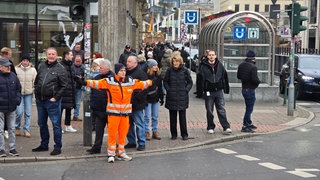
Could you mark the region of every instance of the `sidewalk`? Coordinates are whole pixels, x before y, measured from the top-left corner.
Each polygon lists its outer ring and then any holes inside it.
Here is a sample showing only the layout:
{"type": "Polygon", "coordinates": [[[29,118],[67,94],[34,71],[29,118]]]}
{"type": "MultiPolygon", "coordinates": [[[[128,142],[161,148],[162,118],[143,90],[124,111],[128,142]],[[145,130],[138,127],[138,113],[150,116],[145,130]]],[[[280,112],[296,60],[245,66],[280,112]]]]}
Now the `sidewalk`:
{"type": "MultiPolygon", "coordinates": [[[[245,109],[244,102],[226,102],[227,117],[233,131],[232,135],[222,135],[222,130],[216,115],[214,120],[216,125],[215,134],[207,134],[206,125],[206,115],[203,99],[197,99],[193,93],[195,90],[195,85],[190,93],[190,103],[187,112],[187,123],[189,136],[190,140],[184,141],[178,136],[177,140],[171,140],[169,125],[169,111],[160,105],[159,114],[159,123],[158,127],[160,135],[163,139],[159,140],[152,139],[146,142],[146,151],[138,151],[135,149],[126,149],[127,153],[134,158],[136,154],[143,154],[153,152],[161,152],[198,146],[202,145],[222,142],[274,132],[304,124],[313,119],[313,114],[298,106],[294,113],[294,116],[287,116],[287,106],[283,106],[282,101],[270,103],[261,102],[257,102],[252,116],[253,122],[258,128],[255,133],[241,133],[242,119],[245,109]]],[[[20,136],[16,137],[16,149],[20,155],[19,157],[12,157],[0,158],[0,163],[19,162],[31,162],[51,160],[57,160],[83,158],[106,157],[107,152],[106,150],[107,132],[106,132],[101,154],[95,155],[86,155],[86,150],[90,148],[89,146],[83,146],[83,121],[72,121],[72,126],[79,131],[75,133],[64,133],[62,137],[63,145],[61,154],[57,156],[50,156],[50,153],[53,149],[53,138],[52,129],[50,129],[50,138],[49,151],[43,152],[32,152],[31,150],[40,144],[40,140],[39,129],[37,125],[37,120],[36,107],[34,104],[31,125],[31,133],[32,137],[28,138],[20,136]]],[[[94,143],[94,131],[91,138],[94,143]]],[[[178,127],[178,135],[181,134],[178,127]]],[[[50,119],[48,124],[51,126],[50,119]]]]}

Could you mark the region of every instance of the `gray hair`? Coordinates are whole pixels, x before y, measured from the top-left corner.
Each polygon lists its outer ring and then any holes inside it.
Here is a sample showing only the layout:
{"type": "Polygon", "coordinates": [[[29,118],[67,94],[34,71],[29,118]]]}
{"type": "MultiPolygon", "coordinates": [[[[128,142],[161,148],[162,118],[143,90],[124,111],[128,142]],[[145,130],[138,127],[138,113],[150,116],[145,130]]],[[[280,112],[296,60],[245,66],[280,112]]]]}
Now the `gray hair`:
{"type": "Polygon", "coordinates": [[[111,69],[111,64],[110,60],[109,60],[105,58],[101,58],[101,60],[99,57],[100,66],[104,66],[103,67],[111,69]]]}

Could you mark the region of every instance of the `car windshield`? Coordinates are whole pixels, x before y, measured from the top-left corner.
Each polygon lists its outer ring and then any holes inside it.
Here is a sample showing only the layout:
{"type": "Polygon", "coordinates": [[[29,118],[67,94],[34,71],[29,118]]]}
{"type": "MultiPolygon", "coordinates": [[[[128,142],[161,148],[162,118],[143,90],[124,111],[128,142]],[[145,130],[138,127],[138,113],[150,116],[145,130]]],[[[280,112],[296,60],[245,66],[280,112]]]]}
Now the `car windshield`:
{"type": "Polygon", "coordinates": [[[306,57],[300,58],[299,65],[300,68],[305,69],[320,69],[320,56],[318,57],[306,57]]]}

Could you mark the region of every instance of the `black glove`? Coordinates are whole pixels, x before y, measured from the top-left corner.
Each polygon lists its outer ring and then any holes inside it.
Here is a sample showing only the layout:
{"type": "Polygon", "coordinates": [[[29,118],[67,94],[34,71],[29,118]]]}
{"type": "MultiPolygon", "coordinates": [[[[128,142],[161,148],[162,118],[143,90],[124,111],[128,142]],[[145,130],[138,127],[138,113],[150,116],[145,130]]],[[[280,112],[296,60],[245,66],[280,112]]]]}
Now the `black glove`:
{"type": "Polygon", "coordinates": [[[160,100],[160,105],[161,107],[164,103],[164,100],[162,100],[164,99],[160,100]]]}

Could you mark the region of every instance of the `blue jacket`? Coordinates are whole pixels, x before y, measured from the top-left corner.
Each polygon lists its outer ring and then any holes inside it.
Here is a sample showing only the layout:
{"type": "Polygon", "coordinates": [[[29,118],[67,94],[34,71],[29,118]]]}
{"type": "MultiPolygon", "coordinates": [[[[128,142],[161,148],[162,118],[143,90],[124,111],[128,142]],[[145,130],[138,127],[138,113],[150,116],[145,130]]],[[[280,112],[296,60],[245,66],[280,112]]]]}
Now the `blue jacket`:
{"type": "Polygon", "coordinates": [[[12,72],[8,73],[4,73],[0,72],[0,112],[7,113],[16,110],[17,105],[19,105],[21,101],[21,85],[19,80],[16,75],[12,72]]]}

